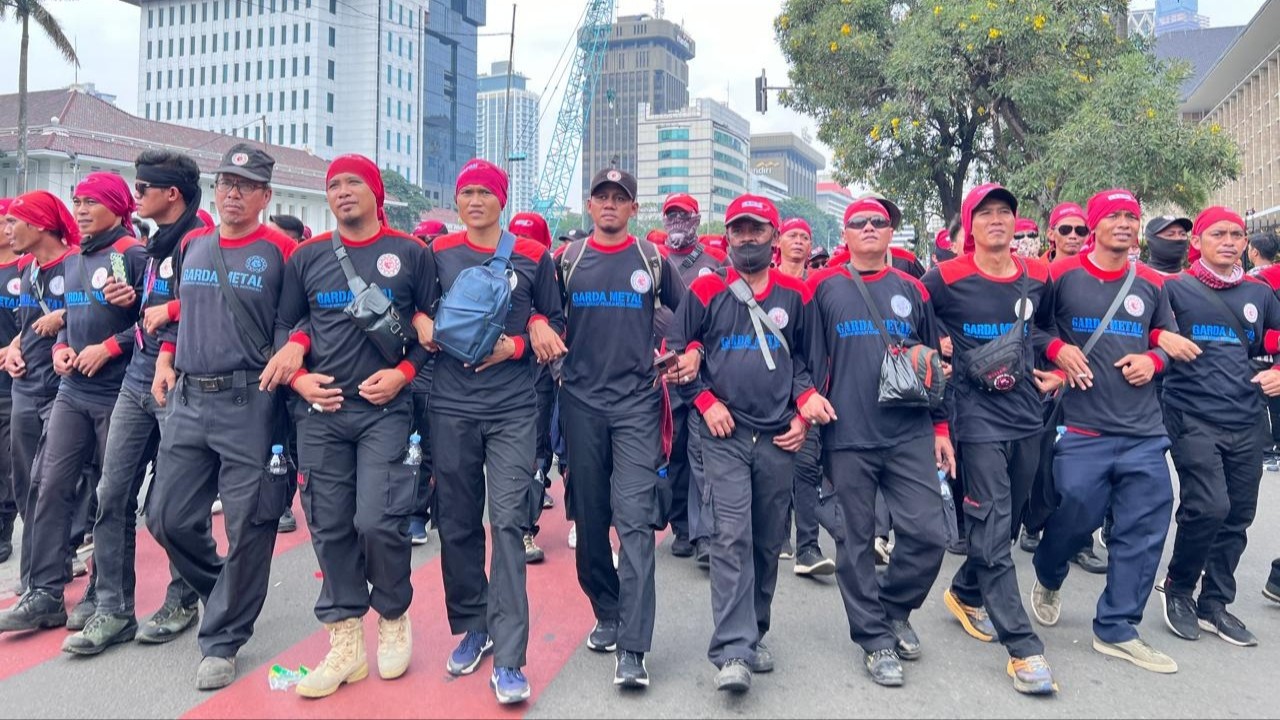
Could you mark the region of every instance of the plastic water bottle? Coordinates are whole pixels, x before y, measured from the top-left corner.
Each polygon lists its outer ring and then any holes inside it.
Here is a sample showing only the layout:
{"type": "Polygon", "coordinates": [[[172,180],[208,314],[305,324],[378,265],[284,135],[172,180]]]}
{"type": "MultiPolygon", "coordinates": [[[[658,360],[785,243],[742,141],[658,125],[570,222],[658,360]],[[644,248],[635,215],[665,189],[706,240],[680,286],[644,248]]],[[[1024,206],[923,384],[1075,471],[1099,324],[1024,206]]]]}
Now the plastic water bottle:
{"type": "Polygon", "coordinates": [[[421,445],[421,436],[416,432],[410,435],[409,443],[403,463],[404,465],[417,466],[421,465],[423,458],[423,453],[421,445]]]}
{"type": "Polygon", "coordinates": [[[1055,444],[1060,441],[1067,431],[1067,427],[1063,425],[1056,426],[1056,436],[1054,440],[1055,444]]]}
{"type": "Polygon", "coordinates": [[[945,501],[949,501],[953,500],[953,494],[947,478],[947,474],[945,470],[938,470],[938,477],[940,485],[940,491],[942,496],[945,501]]]}
{"type": "Polygon", "coordinates": [[[275,476],[284,476],[288,474],[289,461],[284,454],[284,446],[277,444],[271,447],[272,456],[268,464],[268,473],[275,476]]]}
{"type": "Polygon", "coordinates": [[[284,666],[277,664],[271,667],[268,674],[268,681],[270,689],[276,691],[283,691],[288,690],[299,682],[309,674],[309,669],[304,666],[300,666],[296,671],[284,666]]]}

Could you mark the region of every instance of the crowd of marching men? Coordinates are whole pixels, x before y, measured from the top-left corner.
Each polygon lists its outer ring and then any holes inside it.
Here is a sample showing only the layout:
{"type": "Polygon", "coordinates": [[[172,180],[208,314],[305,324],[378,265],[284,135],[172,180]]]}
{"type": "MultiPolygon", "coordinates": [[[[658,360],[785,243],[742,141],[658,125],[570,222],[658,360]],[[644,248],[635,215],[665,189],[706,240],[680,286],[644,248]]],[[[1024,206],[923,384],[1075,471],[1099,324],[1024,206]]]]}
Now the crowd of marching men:
{"type": "MultiPolygon", "coordinates": [[[[9,560],[20,516],[20,601],[0,615],[0,634],[66,627],[65,653],[94,656],[124,642],[166,643],[197,627],[197,688],[227,687],[264,604],[275,537],[298,527],[290,507],[298,495],[323,579],[314,614],[329,633],[329,650],[295,691],[320,699],[369,675],[364,616],[377,616],[376,670],[384,681],[404,676],[413,662],[411,548],[438,531],[448,627],[460,642],[443,660],[451,675],[472,675],[491,654],[490,689],[503,705],[529,699],[527,565],[544,559],[536,539],[552,476],[562,476],[579,583],[597,619],[585,645],[614,658],[613,685],[646,688],[656,609],[655,532],[671,528],[670,553],[708,568],[713,629],[707,648],[717,690],[741,694],[779,662],[766,643],[780,559],[793,559],[795,575],[835,575],[857,659],[874,684],[899,687],[925,645],[910,622],[937,581],[946,550],[966,557],[942,596],[962,632],[1008,650],[1006,673],[1018,693],[1056,693],[1042,628],[1057,624],[1070,565],[1107,575],[1092,621],[1093,649],[1156,673],[1176,673],[1177,662],[1138,632],[1151,591],[1162,592],[1163,624],[1183,641],[1209,634],[1243,647],[1259,640],[1229,609],[1265,465],[1279,458],[1269,414],[1280,391],[1280,269],[1275,231],[1248,236],[1243,219],[1227,207],[1146,221],[1132,192],[1114,188],[1052,210],[1047,245],[1010,190],[986,183],[966,195],[956,226],[939,232],[927,262],[890,245],[902,212],[875,194],[849,203],[838,248],[817,248],[805,220],[782,218],[770,199],[744,194],[727,207],[724,236],[699,236],[700,205],[686,194],[665,199],[662,230],[639,240],[627,232],[638,209],[636,178],[612,167],[592,177],[586,211],[593,227],[552,240],[543,217],[519,212],[502,228],[509,181],[499,166],[473,159],[458,174],[455,199],[463,231],[425,222],[409,235],[387,225],[380,172],[368,158],[346,154],[331,161],[324,186],[338,229],[315,236],[294,217],[265,215],[275,161],[259,147],[241,142],[225,152],[211,188],[202,188],[199,167],[185,154],[152,149],[137,157],[134,187],[113,173],[89,173],[69,201],[42,190],[0,201],[4,389],[0,401],[0,562],[9,560]],[[134,600],[136,528],[140,507],[148,529],[169,556],[165,603],[140,625],[134,600]],[[1034,554],[1030,593],[1022,593],[1011,555],[1015,543],[1034,554]],[[69,610],[65,590],[74,575],[92,571],[86,595],[69,610]],[[213,537],[213,512],[222,512],[229,550],[220,556],[213,537]],[[211,189],[219,223],[198,210],[211,189]],[[820,528],[835,540],[834,559],[822,552],[820,528]],[[89,536],[94,550],[87,568],[76,555],[89,536]],[[1173,557],[1159,572],[1173,517],[1173,557]],[[1179,476],[1176,514],[1167,452],[1179,476]],[[157,226],[140,238],[137,217],[157,226]],[[1099,528],[1106,559],[1093,550],[1099,528]]],[[[1280,603],[1280,559],[1262,592],[1280,603]]]]}

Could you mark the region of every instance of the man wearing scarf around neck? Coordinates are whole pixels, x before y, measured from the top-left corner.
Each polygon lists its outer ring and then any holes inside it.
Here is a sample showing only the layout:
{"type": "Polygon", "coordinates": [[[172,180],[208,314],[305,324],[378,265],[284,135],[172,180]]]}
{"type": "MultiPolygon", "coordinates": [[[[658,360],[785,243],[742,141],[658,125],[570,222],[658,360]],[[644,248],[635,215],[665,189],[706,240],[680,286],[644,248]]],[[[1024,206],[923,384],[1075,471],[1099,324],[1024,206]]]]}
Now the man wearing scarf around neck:
{"type": "MultiPolygon", "coordinates": [[[[110,417],[134,340],[131,327],[136,314],[136,300],[123,299],[118,306],[107,299],[106,290],[109,278],[140,288],[145,260],[144,250],[133,236],[130,221],[135,202],[124,180],[112,173],[91,173],[75,188],[73,202],[76,221],[82,237],[80,252],[67,257],[64,273],[66,321],[52,349],[53,369],[62,378],[47,421],[43,459],[33,477],[35,502],[28,522],[33,528],[27,599],[0,622],[4,630],[47,628],[63,605],[63,588],[71,581],[68,541],[75,512],[84,492],[96,492],[96,478],[84,483],[83,469],[89,461],[99,465],[104,454],[110,417]]],[[[87,593],[65,622],[72,629],[82,629],[95,610],[93,579],[87,593]]]]}
{"type": "Polygon", "coordinates": [[[353,297],[333,241],[341,243],[356,274],[381,288],[404,320],[427,309],[434,273],[422,241],[389,228],[383,209],[384,188],[374,162],[360,155],[342,155],[331,161],[326,177],[326,197],[339,226],[299,245],[286,266],[275,327],[277,337],[289,337],[262,373],[264,390],[287,382],[310,409],[298,418],[299,465],[305,480],[300,495],[324,581],[314,611],[329,633],[331,647],[321,663],[296,686],[297,694],[312,698],[329,696],[343,684],[362,680],[368,672],[364,638],[364,617],[371,608],[378,614],[377,670],[384,681],[405,674],[411,658],[412,638],[408,611],[412,597],[409,516],[417,507],[419,466],[404,463],[412,419],[412,394],[408,388],[430,353],[415,341],[392,363],[344,310],[353,297]]]}
{"type": "Polygon", "coordinates": [[[96,611],[82,631],[64,640],[63,652],[94,656],[114,644],[127,642],[137,635],[142,643],[167,643],[195,624],[198,618],[198,595],[170,564],[170,580],[162,607],[140,628],[136,622],[134,600],[137,501],[147,465],[155,459],[159,442],[161,409],[150,392],[161,342],[154,334],[142,331],[145,315],[151,309],[168,324],[168,303],[174,299],[180,239],[194,229],[204,227],[196,215],[201,196],[199,167],[187,156],[164,150],[148,150],[137,157],[134,190],[138,216],[155,221],[158,227],[145,246],[146,263],[141,276],[140,290],[110,278],[104,292],[110,303],[141,301],[132,332],[135,343],[112,414],[98,490],[98,515],[94,524],[96,611]]]}
{"type": "Polygon", "coordinates": [[[1250,357],[1274,354],[1280,349],[1280,302],[1267,284],[1245,274],[1239,261],[1248,244],[1244,221],[1238,213],[1219,205],[1202,211],[1193,224],[1191,243],[1201,254],[1187,271],[1165,281],[1180,333],[1204,349],[1192,363],[1174,363],[1163,383],[1164,418],[1172,444],[1171,452],[1179,479],[1179,502],[1176,513],[1177,529],[1166,578],[1162,584],[1166,624],[1176,636],[1195,641],[1204,629],[1239,647],[1257,645],[1257,638],[1226,607],[1236,599],[1235,571],[1247,543],[1246,533],[1256,513],[1261,474],[1262,439],[1256,423],[1262,414],[1263,396],[1280,396],[1280,369],[1257,371],[1251,367],[1250,357]],[[1235,328],[1240,327],[1248,337],[1240,338],[1235,328]],[[1209,292],[1222,302],[1209,300],[1209,292]]]}

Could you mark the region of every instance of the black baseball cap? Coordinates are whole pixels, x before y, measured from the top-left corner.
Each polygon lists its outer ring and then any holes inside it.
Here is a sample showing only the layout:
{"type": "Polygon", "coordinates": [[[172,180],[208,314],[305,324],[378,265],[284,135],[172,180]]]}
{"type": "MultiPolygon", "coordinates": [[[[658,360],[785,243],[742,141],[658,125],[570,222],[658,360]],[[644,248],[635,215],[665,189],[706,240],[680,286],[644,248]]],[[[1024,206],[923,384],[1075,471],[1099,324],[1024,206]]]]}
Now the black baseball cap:
{"type": "Polygon", "coordinates": [[[854,200],[872,199],[878,201],[885,209],[889,216],[891,226],[894,230],[898,230],[901,226],[903,214],[900,208],[893,202],[880,193],[874,191],[864,194],[854,200]]]}
{"type": "Polygon", "coordinates": [[[1147,224],[1145,230],[1146,234],[1150,236],[1155,236],[1166,229],[1171,225],[1177,224],[1181,226],[1186,232],[1190,233],[1193,228],[1193,224],[1191,220],[1187,218],[1164,215],[1151,219],[1147,224]]]}
{"type": "Polygon", "coordinates": [[[591,182],[589,194],[593,196],[601,186],[612,183],[621,187],[628,195],[631,200],[635,201],[638,191],[637,181],[633,175],[617,168],[609,168],[600,171],[594,176],[591,182]]]}
{"type": "Polygon", "coordinates": [[[274,158],[259,148],[247,143],[236,143],[224,155],[220,165],[214,170],[214,174],[227,174],[236,175],[254,181],[262,183],[270,183],[275,162],[274,158]]]}
{"type": "Polygon", "coordinates": [[[829,258],[829,252],[824,246],[814,246],[811,251],[809,260],[815,260],[821,258],[829,258]]]}
{"type": "Polygon", "coordinates": [[[565,233],[559,235],[557,240],[569,242],[585,239],[589,237],[589,233],[583,229],[574,228],[565,233]]]}

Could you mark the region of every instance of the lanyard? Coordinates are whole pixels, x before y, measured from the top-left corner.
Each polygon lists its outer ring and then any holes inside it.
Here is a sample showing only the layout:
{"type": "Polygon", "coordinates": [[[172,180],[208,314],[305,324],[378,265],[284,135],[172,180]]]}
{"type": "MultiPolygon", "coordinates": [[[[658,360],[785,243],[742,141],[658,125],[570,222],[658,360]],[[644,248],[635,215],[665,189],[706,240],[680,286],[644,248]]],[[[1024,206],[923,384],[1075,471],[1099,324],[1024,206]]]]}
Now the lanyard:
{"type": "Polygon", "coordinates": [[[140,315],[139,322],[135,324],[135,339],[139,349],[145,346],[141,325],[141,320],[145,315],[148,300],[154,286],[156,279],[155,258],[149,257],[147,263],[144,279],[144,286],[140,304],[140,315]]]}

